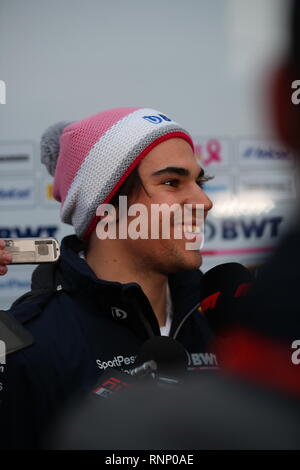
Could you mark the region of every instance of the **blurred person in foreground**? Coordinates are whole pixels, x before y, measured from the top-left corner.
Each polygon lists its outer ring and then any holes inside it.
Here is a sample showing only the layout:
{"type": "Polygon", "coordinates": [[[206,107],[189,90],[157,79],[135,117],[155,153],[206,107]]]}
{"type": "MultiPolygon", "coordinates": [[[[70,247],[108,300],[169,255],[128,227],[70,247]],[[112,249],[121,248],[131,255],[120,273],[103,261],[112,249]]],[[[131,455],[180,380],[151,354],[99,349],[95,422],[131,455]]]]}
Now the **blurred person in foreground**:
{"type": "MultiPolygon", "coordinates": [[[[274,255],[262,270],[259,276],[247,298],[240,300],[236,312],[234,324],[231,328],[231,343],[227,343],[223,350],[223,361],[227,369],[262,383],[300,398],[300,369],[297,350],[300,345],[300,310],[299,285],[300,278],[298,268],[300,261],[300,200],[294,215],[294,221],[290,228],[289,234],[283,239],[274,255]],[[299,339],[299,345],[295,344],[299,339]]],[[[295,1],[291,4],[289,52],[275,71],[270,84],[271,92],[270,96],[271,114],[277,134],[284,145],[293,150],[299,166],[300,152],[300,106],[293,103],[292,96],[294,92],[292,85],[294,81],[300,78],[300,1],[295,1]]]]}

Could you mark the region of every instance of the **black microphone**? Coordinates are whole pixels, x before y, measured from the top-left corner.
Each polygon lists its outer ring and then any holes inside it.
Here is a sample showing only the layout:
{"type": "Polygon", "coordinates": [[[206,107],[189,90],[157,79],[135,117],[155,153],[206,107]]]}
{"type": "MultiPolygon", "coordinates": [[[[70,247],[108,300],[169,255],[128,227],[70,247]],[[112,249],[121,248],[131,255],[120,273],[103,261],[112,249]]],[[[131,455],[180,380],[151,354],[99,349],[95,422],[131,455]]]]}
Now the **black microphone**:
{"type": "Polygon", "coordinates": [[[203,292],[201,303],[201,309],[213,331],[217,333],[233,323],[236,320],[235,313],[239,298],[246,295],[254,279],[253,275],[242,265],[238,263],[226,263],[217,266],[206,272],[201,279],[203,292]]]}
{"type": "Polygon", "coordinates": [[[154,360],[150,360],[142,364],[142,365],[130,370],[129,371],[130,375],[136,377],[144,376],[149,374],[150,372],[152,376],[152,374],[156,371],[158,367],[156,362],[154,360]]]}
{"type": "Polygon", "coordinates": [[[151,379],[153,385],[172,384],[177,384],[184,375],[187,369],[188,363],[188,357],[187,353],[181,344],[174,339],[164,336],[155,336],[144,343],[141,348],[134,363],[135,368],[125,371],[121,371],[112,368],[108,371],[104,372],[93,388],[92,395],[103,398],[106,398],[111,395],[129,389],[134,385],[138,385],[143,381],[151,379]]]}
{"type": "MultiPolygon", "coordinates": [[[[164,336],[155,336],[145,342],[138,353],[132,369],[122,370],[111,368],[103,373],[88,395],[85,395],[83,401],[81,396],[69,406],[54,425],[49,435],[50,448],[68,448],[70,442],[77,439],[77,432],[79,432],[81,444],[97,438],[94,433],[95,423],[101,423],[104,416],[106,424],[109,428],[114,427],[117,436],[120,435],[119,428],[125,426],[127,432],[131,433],[135,427],[134,423],[146,409],[152,413],[152,396],[157,395],[158,397],[176,393],[184,384],[183,379],[188,366],[188,354],[182,345],[174,339],[164,336]],[[122,413],[111,412],[112,408],[119,410],[120,404],[123,408],[122,413]],[[125,421],[122,415],[126,416],[125,421]]],[[[151,422],[146,422],[146,426],[151,426],[151,422]]],[[[160,405],[158,400],[155,405],[160,405]]],[[[126,442],[126,432],[124,438],[126,442]]],[[[110,433],[110,429],[106,430],[110,433]]]]}
{"type": "Polygon", "coordinates": [[[186,351],[182,345],[178,341],[166,336],[155,336],[145,342],[142,347],[134,363],[135,369],[129,372],[135,375],[144,369],[151,373],[152,377],[161,380],[169,378],[178,379],[185,374],[188,364],[188,356],[186,351]]]}

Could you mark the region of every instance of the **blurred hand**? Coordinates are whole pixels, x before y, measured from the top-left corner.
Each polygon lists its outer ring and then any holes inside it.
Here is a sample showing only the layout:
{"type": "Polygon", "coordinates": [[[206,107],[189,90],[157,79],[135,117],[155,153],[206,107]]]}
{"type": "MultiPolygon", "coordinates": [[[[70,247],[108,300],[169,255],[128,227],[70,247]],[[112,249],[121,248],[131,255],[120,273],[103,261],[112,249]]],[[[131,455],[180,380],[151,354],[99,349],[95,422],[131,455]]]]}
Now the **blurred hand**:
{"type": "Polygon", "coordinates": [[[5,251],[5,243],[3,239],[0,239],[0,275],[4,275],[6,274],[8,270],[7,265],[8,264],[12,261],[12,255],[5,251]]]}

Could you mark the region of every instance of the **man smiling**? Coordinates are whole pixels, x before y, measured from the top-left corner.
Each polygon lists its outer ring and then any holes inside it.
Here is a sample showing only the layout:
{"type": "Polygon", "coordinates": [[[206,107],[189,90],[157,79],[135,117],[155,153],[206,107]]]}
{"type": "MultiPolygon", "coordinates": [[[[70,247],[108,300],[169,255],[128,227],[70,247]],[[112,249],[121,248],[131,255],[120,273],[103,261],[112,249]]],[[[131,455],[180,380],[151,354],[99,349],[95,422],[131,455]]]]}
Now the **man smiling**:
{"type": "Polygon", "coordinates": [[[202,189],[205,177],[195,158],[191,136],[170,118],[158,111],[146,108],[119,108],[99,113],[81,121],[54,125],[43,135],[41,146],[42,160],[54,178],[54,197],[61,202],[61,220],[74,226],[75,234],[62,240],[60,261],[55,266],[53,289],[49,288],[49,280],[40,266],[33,275],[32,286],[46,291],[13,305],[10,312],[30,330],[35,339],[35,345],[9,356],[5,372],[3,405],[0,409],[5,436],[1,437],[2,447],[39,447],[43,445],[43,435],[51,419],[74,394],[89,392],[103,371],[98,364],[113,364],[120,369],[130,369],[143,343],[153,336],[167,335],[179,341],[187,351],[189,358],[189,369],[195,373],[202,369],[217,368],[217,357],[208,350],[212,335],[199,308],[201,296],[201,254],[198,248],[187,249],[186,244],[200,238],[196,209],[201,207],[204,219],[213,205],[202,189]],[[96,233],[100,222],[99,207],[110,202],[116,209],[116,226],[123,224],[120,208],[120,196],[127,196],[129,205],[128,228],[133,218],[129,208],[135,203],[146,209],[148,233],[146,238],[131,238],[129,232],[123,237],[100,239],[96,233]],[[188,218],[181,221],[179,229],[182,236],[177,238],[175,232],[179,225],[175,213],[170,219],[170,237],[162,237],[163,213],[159,215],[158,237],[152,237],[153,220],[151,209],[155,205],[174,206],[183,211],[187,207],[188,218]],[[197,356],[204,359],[194,364],[192,358],[197,356]]]}
{"type": "MultiPolygon", "coordinates": [[[[125,283],[132,282],[137,282],[142,288],[149,300],[161,326],[165,325],[167,293],[167,279],[169,274],[185,270],[198,269],[202,262],[202,257],[199,249],[189,250],[185,247],[191,237],[185,231],[191,230],[193,239],[193,223],[192,216],[196,209],[196,205],[203,205],[205,217],[213,205],[202,189],[204,180],[203,171],[199,167],[190,144],[180,138],[174,138],[161,143],[153,149],[148,154],[139,165],[138,172],[142,184],[129,200],[129,204],[142,204],[146,210],[148,217],[147,223],[148,231],[147,238],[132,239],[129,234],[125,239],[108,239],[99,241],[96,231],[92,234],[86,258],[87,262],[99,278],[125,283]],[[171,226],[170,237],[154,239],[151,236],[151,228],[154,223],[151,217],[153,205],[163,205],[171,206],[176,205],[183,210],[188,204],[191,209],[190,223],[182,224],[183,236],[179,239],[175,239],[172,229],[174,218],[170,219],[171,226]]],[[[160,236],[163,229],[160,224],[160,236]]]]}

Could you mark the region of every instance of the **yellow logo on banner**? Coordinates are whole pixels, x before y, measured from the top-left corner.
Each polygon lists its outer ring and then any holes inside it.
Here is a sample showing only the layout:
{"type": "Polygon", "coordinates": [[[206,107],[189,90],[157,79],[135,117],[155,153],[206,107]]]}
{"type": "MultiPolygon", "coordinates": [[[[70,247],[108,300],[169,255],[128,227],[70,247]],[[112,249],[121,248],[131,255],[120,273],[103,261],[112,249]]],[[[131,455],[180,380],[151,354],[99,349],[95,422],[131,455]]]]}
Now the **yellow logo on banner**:
{"type": "Polygon", "coordinates": [[[200,144],[196,144],[195,147],[195,156],[198,162],[199,163],[201,164],[205,158],[205,157],[202,150],[202,146],[200,144]]]}
{"type": "Polygon", "coordinates": [[[53,185],[54,184],[50,183],[46,185],[46,193],[47,199],[52,200],[54,199],[53,194],[53,185]]]}

